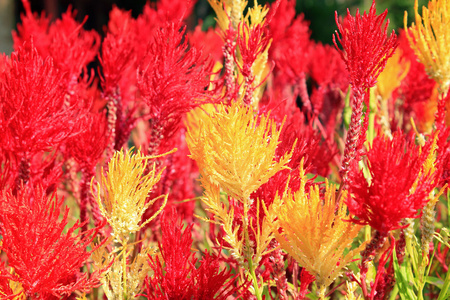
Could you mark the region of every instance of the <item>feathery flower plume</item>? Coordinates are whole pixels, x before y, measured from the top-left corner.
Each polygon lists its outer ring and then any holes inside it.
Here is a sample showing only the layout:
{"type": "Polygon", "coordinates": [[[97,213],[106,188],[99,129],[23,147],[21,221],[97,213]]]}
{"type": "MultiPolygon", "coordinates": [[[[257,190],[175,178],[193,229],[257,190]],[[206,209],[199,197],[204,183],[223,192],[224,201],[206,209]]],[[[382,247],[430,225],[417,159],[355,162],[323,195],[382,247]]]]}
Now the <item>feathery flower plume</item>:
{"type": "Polygon", "coordinates": [[[401,132],[395,132],[391,141],[386,136],[379,136],[374,139],[371,149],[367,152],[368,166],[371,177],[370,182],[366,179],[361,171],[355,171],[351,179],[350,192],[352,196],[347,199],[348,210],[357,218],[352,218],[353,222],[363,225],[369,225],[381,233],[385,233],[402,227],[401,222],[404,218],[416,218],[420,216],[418,211],[428,202],[430,193],[437,184],[438,172],[435,165],[436,145],[436,136],[428,142],[423,148],[416,146],[413,138],[404,136],[401,132]]]}
{"type": "Polygon", "coordinates": [[[345,249],[351,248],[352,241],[357,235],[361,227],[344,220],[349,217],[346,206],[342,201],[336,203],[335,193],[336,189],[334,185],[326,183],[325,193],[322,197],[318,186],[312,186],[309,191],[305,190],[307,179],[301,166],[300,171],[300,188],[295,193],[287,189],[282,195],[277,195],[272,205],[268,208],[266,213],[277,217],[274,223],[274,234],[281,247],[286,251],[303,267],[315,277],[318,288],[318,297],[324,298],[326,289],[335,279],[358,251],[357,249],[344,254],[345,249]]]}
{"type": "Polygon", "coordinates": [[[220,257],[208,253],[204,253],[199,265],[196,269],[197,260],[194,253],[191,249],[192,245],[192,225],[188,226],[183,229],[184,225],[177,218],[176,210],[164,214],[161,221],[162,241],[159,245],[160,254],[156,258],[148,256],[150,259],[149,264],[154,273],[152,277],[148,276],[145,281],[146,289],[146,297],[149,299],[167,299],[194,300],[211,299],[224,300],[233,295],[239,292],[244,292],[248,287],[250,282],[247,281],[242,284],[237,283],[238,274],[232,275],[230,270],[220,270],[220,257]]]}
{"type": "Polygon", "coordinates": [[[352,87],[352,111],[350,127],[347,135],[343,159],[340,172],[344,188],[348,182],[349,167],[353,160],[359,161],[360,152],[359,145],[364,145],[361,139],[365,139],[365,134],[361,124],[364,97],[368,89],[374,86],[378,76],[383,70],[388,60],[393,54],[397,45],[397,39],[394,31],[388,38],[387,33],[389,22],[384,23],[387,14],[387,10],[380,15],[376,15],[375,1],[374,0],[368,14],[366,11],[361,17],[358,9],[354,18],[347,10],[347,16],[341,24],[336,11],[335,17],[339,33],[337,31],[333,36],[333,42],[338,50],[337,40],[342,45],[343,50],[340,53],[347,67],[352,87]]]}
{"type": "Polygon", "coordinates": [[[31,299],[49,299],[53,296],[61,297],[70,295],[74,291],[78,290],[86,293],[91,289],[100,285],[99,278],[104,269],[96,271],[90,275],[80,273],[80,269],[84,264],[96,247],[90,251],[86,250],[98,233],[99,227],[75,234],[75,231],[84,225],[77,222],[64,233],[68,220],[69,209],[66,208],[61,221],[59,218],[62,199],[58,199],[56,193],[46,197],[44,190],[40,187],[32,190],[26,186],[18,191],[18,195],[14,196],[11,192],[5,191],[0,195],[0,207],[2,212],[0,219],[2,234],[2,244],[1,249],[6,255],[8,259],[8,267],[13,268],[15,273],[11,274],[3,268],[0,272],[2,277],[7,273],[7,278],[22,285],[22,293],[31,299]]]}
{"type": "Polygon", "coordinates": [[[158,172],[154,163],[146,175],[147,160],[159,157],[157,156],[143,156],[140,150],[136,149],[134,154],[132,149],[129,151],[116,151],[108,165],[106,176],[102,173],[101,184],[97,183],[98,194],[96,196],[97,203],[102,214],[111,226],[115,237],[120,240],[123,238],[127,239],[128,235],[137,231],[157,216],[162,210],[166,204],[167,194],[148,201],[147,198],[152,189],[161,177],[162,170],[158,172]],[[152,205],[160,197],[164,198],[163,206],[151,217],[141,223],[142,216],[148,207],[152,205]]]}
{"type": "Polygon", "coordinates": [[[269,219],[259,220],[250,220],[249,211],[256,207],[256,217],[262,209],[259,201],[253,201],[249,196],[279,171],[285,169],[293,152],[283,154],[279,161],[275,160],[281,129],[277,129],[276,123],[267,116],[255,117],[254,107],[233,101],[230,106],[219,105],[215,111],[202,115],[202,119],[198,123],[200,130],[193,128],[188,124],[188,133],[186,139],[192,158],[197,162],[202,179],[202,184],[205,189],[203,200],[209,212],[213,213],[216,222],[222,225],[225,233],[224,241],[229,245],[233,258],[237,260],[240,266],[245,269],[252,278],[256,297],[261,300],[260,284],[255,274],[255,270],[258,266],[272,238],[269,219]],[[221,189],[239,202],[232,206],[234,200],[228,199],[227,205],[220,193],[221,189]],[[239,224],[235,224],[238,217],[242,219],[239,224]],[[254,236],[256,241],[250,240],[250,235],[254,236]]]}
{"type": "Polygon", "coordinates": [[[249,104],[257,105],[260,97],[256,91],[258,86],[262,84],[265,76],[268,72],[267,68],[267,62],[268,52],[270,45],[270,41],[268,29],[266,26],[260,24],[250,27],[245,22],[241,22],[239,26],[239,33],[236,44],[239,47],[240,59],[235,58],[239,69],[244,79],[244,86],[245,92],[243,100],[248,106],[249,104]]]}
{"type": "Polygon", "coordinates": [[[450,86],[450,52],[447,47],[450,43],[450,32],[448,26],[450,19],[450,1],[446,0],[430,0],[428,4],[428,8],[422,7],[422,18],[418,11],[418,1],[416,0],[414,5],[415,15],[415,22],[407,29],[407,12],[405,11],[404,25],[407,36],[411,46],[418,58],[420,62],[424,64],[427,74],[439,84],[440,92],[446,94],[450,86]]]}
{"type": "Polygon", "coordinates": [[[269,180],[274,174],[284,169],[292,154],[285,154],[278,162],[274,160],[281,130],[278,130],[274,121],[263,115],[259,118],[254,117],[254,109],[238,103],[234,101],[230,106],[219,105],[216,111],[206,115],[201,120],[201,130],[195,131],[188,125],[188,133],[186,138],[191,154],[191,158],[197,162],[201,175],[212,183],[221,187],[231,196],[242,201],[246,201],[252,193],[269,180]]]}
{"type": "Polygon", "coordinates": [[[147,53],[139,67],[137,82],[145,103],[150,107],[150,115],[151,121],[154,125],[152,129],[156,133],[151,137],[159,142],[169,139],[175,132],[179,125],[182,115],[198,105],[205,103],[205,89],[209,84],[209,78],[212,68],[210,61],[203,56],[202,51],[194,47],[188,47],[188,42],[185,36],[186,27],[182,27],[179,23],[168,23],[154,34],[155,41],[149,46],[147,53]]]}

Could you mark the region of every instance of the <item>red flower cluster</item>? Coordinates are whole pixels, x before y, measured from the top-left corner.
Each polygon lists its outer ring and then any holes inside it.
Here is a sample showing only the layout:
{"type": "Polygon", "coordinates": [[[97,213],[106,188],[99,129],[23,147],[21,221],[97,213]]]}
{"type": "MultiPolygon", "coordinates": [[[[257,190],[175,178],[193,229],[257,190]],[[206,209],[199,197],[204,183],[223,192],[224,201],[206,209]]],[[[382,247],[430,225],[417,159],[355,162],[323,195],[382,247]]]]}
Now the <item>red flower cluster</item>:
{"type": "Polygon", "coordinates": [[[192,229],[193,225],[188,226],[183,229],[183,224],[178,219],[174,210],[170,213],[165,213],[161,220],[162,240],[159,246],[162,261],[160,260],[151,258],[149,263],[154,273],[153,277],[147,277],[145,282],[146,288],[146,297],[149,299],[176,299],[185,300],[192,299],[196,300],[207,299],[220,299],[224,300],[239,291],[242,293],[248,289],[250,282],[248,281],[240,285],[235,282],[239,274],[232,275],[230,270],[225,269],[220,272],[220,257],[205,252],[200,262],[200,266],[196,268],[197,259],[191,250],[192,242],[192,229]]]}
{"type": "Polygon", "coordinates": [[[138,86],[146,104],[150,107],[150,119],[159,129],[158,135],[152,137],[156,139],[169,139],[179,125],[182,115],[197,106],[205,102],[205,90],[209,84],[209,76],[212,70],[212,64],[208,62],[201,51],[194,47],[188,48],[187,41],[184,37],[186,28],[177,23],[168,23],[163,27],[155,32],[154,41],[149,47],[147,53],[139,67],[138,80],[138,86]]]}
{"type": "Polygon", "coordinates": [[[387,61],[393,54],[397,45],[396,36],[394,32],[387,38],[387,32],[389,20],[385,23],[384,22],[387,14],[387,10],[380,15],[376,15],[375,1],[374,0],[368,14],[366,12],[361,16],[358,9],[354,18],[348,10],[347,15],[342,24],[339,20],[336,12],[335,16],[339,33],[333,34],[333,42],[338,49],[337,40],[342,45],[343,49],[341,55],[347,66],[350,77],[350,81],[353,87],[365,90],[375,85],[377,77],[385,67],[387,61]]]}
{"type": "Polygon", "coordinates": [[[9,280],[21,283],[23,288],[23,293],[30,299],[42,300],[47,299],[58,299],[62,296],[69,295],[74,291],[88,291],[94,287],[99,286],[100,272],[96,271],[89,278],[87,273],[81,273],[80,269],[96,247],[90,251],[86,250],[97,234],[99,227],[80,233],[74,234],[82,225],[77,222],[64,234],[64,230],[68,222],[69,209],[66,207],[62,220],[59,220],[60,210],[63,201],[55,193],[47,197],[40,186],[34,190],[22,188],[15,197],[11,192],[3,191],[0,197],[0,208],[2,212],[0,216],[0,225],[3,243],[0,249],[5,253],[8,259],[8,267],[14,269],[13,274],[8,271],[4,265],[0,265],[0,281],[9,280]]]}
{"type": "Polygon", "coordinates": [[[402,227],[401,223],[404,218],[416,218],[420,216],[419,209],[423,208],[428,201],[430,193],[437,184],[439,173],[425,170],[424,165],[430,155],[434,155],[433,140],[428,141],[426,146],[422,149],[416,145],[412,135],[406,136],[400,132],[396,132],[391,140],[383,136],[379,136],[374,139],[372,147],[367,153],[368,164],[372,180],[368,182],[365,178],[362,171],[357,170],[357,163],[353,165],[354,171],[350,180],[349,189],[353,196],[348,198],[347,203],[349,211],[356,216],[352,221],[359,224],[368,224],[375,229],[383,233],[402,227]]]}

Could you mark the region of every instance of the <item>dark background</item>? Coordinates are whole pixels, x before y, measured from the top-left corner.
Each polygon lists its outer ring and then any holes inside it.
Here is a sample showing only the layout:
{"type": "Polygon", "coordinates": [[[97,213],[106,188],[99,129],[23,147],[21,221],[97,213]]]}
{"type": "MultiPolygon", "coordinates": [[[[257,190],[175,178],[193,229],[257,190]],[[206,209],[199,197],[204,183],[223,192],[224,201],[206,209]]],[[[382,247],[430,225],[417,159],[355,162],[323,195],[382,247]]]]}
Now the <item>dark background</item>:
{"type": "MultiPolygon", "coordinates": [[[[60,16],[70,5],[78,11],[78,18],[80,22],[87,15],[89,17],[85,25],[86,29],[94,29],[103,35],[104,27],[108,21],[108,15],[113,5],[126,10],[131,10],[134,17],[139,15],[147,0],[34,0],[30,0],[33,11],[40,12],[44,10],[54,18],[60,16]]],[[[353,15],[358,6],[362,11],[368,9],[373,1],[369,0],[297,0],[297,13],[304,13],[306,19],[310,21],[310,26],[312,34],[312,39],[326,43],[332,43],[332,35],[336,28],[333,12],[337,11],[339,15],[345,15],[348,7],[353,15]]],[[[23,11],[23,6],[21,0],[0,0],[0,20],[0,31],[0,52],[10,52],[12,48],[9,33],[20,20],[20,15],[23,11]]],[[[389,11],[388,16],[391,20],[391,29],[397,29],[403,27],[404,10],[408,11],[409,19],[408,25],[413,19],[413,12],[414,0],[377,0],[377,9],[379,13],[388,7],[389,11]]],[[[189,20],[188,26],[195,26],[199,18],[203,20],[204,28],[215,25],[214,12],[210,7],[207,0],[198,0],[193,15],[189,20]]],[[[272,1],[258,0],[259,5],[272,1]]],[[[427,0],[420,0],[419,5],[425,5],[427,0]]],[[[253,6],[254,0],[249,0],[249,5],[253,6]]]]}
{"type": "MultiPolygon", "coordinates": [[[[114,4],[126,10],[131,10],[134,17],[138,16],[147,0],[77,0],[73,1],[63,0],[31,0],[33,11],[39,11],[46,10],[51,16],[58,16],[63,12],[71,5],[79,12],[78,16],[81,21],[85,15],[90,16],[85,26],[90,29],[95,28],[99,33],[103,31],[103,26],[108,22],[108,13],[114,4]]],[[[331,43],[331,36],[335,29],[334,12],[336,11],[341,15],[345,15],[348,7],[353,14],[357,6],[362,9],[369,9],[372,0],[297,0],[297,12],[301,12],[305,14],[305,18],[311,22],[312,39],[327,43],[331,43]]],[[[407,10],[409,15],[409,22],[412,22],[414,0],[379,0],[377,3],[377,11],[381,12],[388,7],[389,13],[388,17],[391,19],[391,26],[393,29],[403,27],[403,23],[404,11],[407,10]]],[[[206,0],[199,0],[196,5],[194,12],[195,17],[204,20],[204,26],[210,26],[214,24],[214,13],[206,0]]],[[[16,1],[17,4],[16,11],[19,12],[23,9],[21,1],[16,1]]],[[[261,4],[274,1],[263,1],[261,0],[257,2],[261,4]]],[[[419,4],[426,4],[426,0],[421,0],[419,4]]],[[[253,0],[249,0],[249,5],[253,5],[253,0]]]]}

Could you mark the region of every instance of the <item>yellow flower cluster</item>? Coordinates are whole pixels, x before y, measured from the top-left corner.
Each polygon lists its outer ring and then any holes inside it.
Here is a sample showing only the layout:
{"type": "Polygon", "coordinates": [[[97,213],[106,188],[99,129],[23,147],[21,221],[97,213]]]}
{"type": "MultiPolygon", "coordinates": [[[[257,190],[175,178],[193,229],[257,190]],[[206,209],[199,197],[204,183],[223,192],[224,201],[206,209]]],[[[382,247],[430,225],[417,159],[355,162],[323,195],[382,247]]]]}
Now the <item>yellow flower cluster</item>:
{"type": "Polygon", "coordinates": [[[134,155],[132,150],[115,152],[108,166],[108,170],[106,176],[102,172],[101,183],[96,184],[98,192],[96,199],[102,214],[111,226],[115,237],[118,238],[127,238],[129,234],[134,233],[156,217],[162,210],[166,203],[168,195],[164,195],[164,203],[158,211],[150,218],[141,223],[142,216],[149,206],[153,204],[158,198],[147,201],[147,198],[152,189],[160,179],[163,170],[157,172],[155,164],[149,168],[148,173],[144,175],[147,169],[147,160],[156,157],[145,157],[138,149],[134,155]]]}
{"type": "Polygon", "coordinates": [[[302,168],[300,174],[301,182],[299,190],[295,192],[286,189],[283,195],[277,195],[272,206],[268,208],[267,214],[278,217],[274,221],[274,234],[281,247],[293,257],[299,264],[316,277],[316,282],[320,297],[324,296],[326,288],[330,285],[354,256],[361,248],[346,252],[351,246],[361,227],[345,220],[349,218],[346,205],[344,204],[345,192],[340,202],[336,204],[335,191],[335,186],[327,183],[324,197],[320,195],[319,186],[312,186],[308,192],[305,188],[307,179],[302,168]]]}
{"type": "Polygon", "coordinates": [[[152,189],[158,182],[164,169],[157,171],[155,163],[149,167],[147,161],[176,151],[176,149],[158,156],[144,156],[141,151],[133,148],[128,151],[123,150],[115,152],[108,165],[108,169],[105,176],[102,168],[101,183],[96,184],[98,192],[96,198],[101,213],[113,229],[113,237],[93,254],[94,265],[97,270],[108,269],[102,276],[103,289],[108,299],[124,300],[134,298],[140,291],[144,279],[149,269],[147,262],[148,254],[154,254],[149,247],[142,247],[139,253],[133,255],[134,245],[140,241],[130,242],[130,236],[138,231],[157,216],[162,210],[166,204],[168,195],[163,195],[151,200],[147,199],[152,189]],[[161,197],[164,198],[163,204],[152,216],[141,223],[143,213],[161,197]],[[108,252],[105,246],[112,243],[112,251],[108,252]]]}
{"type": "Polygon", "coordinates": [[[256,111],[237,102],[233,102],[230,106],[219,105],[214,112],[207,114],[196,125],[201,127],[196,129],[187,124],[188,131],[186,140],[191,153],[190,157],[197,162],[201,175],[215,185],[219,186],[231,196],[244,202],[251,194],[280,170],[286,168],[286,163],[290,160],[291,154],[286,154],[277,162],[274,158],[279,139],[281,129],[277,129],[276,123],[267,116],[255,117],[256,111]]]}
{"type": "Polygon", "coordinates": [[[449,26],[450,20],[450,0],[430,0],[428,4],[428,8],[422,7],[422,18],[418,11],[418,0],[415,0],[415,21],[409,29],[406,24],[407,14],[405,11],[404,25],[411,46],[414,50],[419,59],[425,66],[428,75],[432,78],[439,84],[440,92],[446,94],[450,85],[450,51],[448,47],[450,43],[450,30],[449,26]]]}
{"type": "Polygon", "coordinates": [[[378,93],[382,98],[384,100],[388,100],[391,96],[395,89],[399,87],[409,71],[410,65],[409,61],[402,60],[403,53],[401,49],[397,49],[393,56],[389,58],[385,67],[383,71],[379,76],[376,84],[378,93]]]}
{"type": "Polygon", "coordinates": [[[190,157],[196,160],[202,177],[201,181],[205,191],[202,200],[206,206],[206,210],[213,214],[216,222],[221,225],[225,233],[224,240],[230,245],[229,249],[232,255],[252,278],[256,297],[261,300],[261,294],[259,290],[259,281],[256,277],[255,270],[264,254],[269,253],[268,246],[273,237],[271,222],[274,220],[267,218],[263,220],[250,220],[248,213],[251,208],[256,206],[257,213],[261,208],[259,202],[251,199],[250,195],[279,171],[285,168],[293,152],[284,155],[277,161],[275,157],[280,135],[281,129],[277,129],[276,123],[267,116],[258,117],[252,106],[247,106],[234,100],[230,106],[220,105],[213,110],[192,112],[187,125],[188,131],[186,140],[191,153],[190,157]],[[236,224],[234,208],[229,202],[228,195],[239,201],[243,208],[242,227],[236,224]],[[252,229],[256,240],[252,242],[249,237],[252,229]],[[221,194],[221,190],[227,194],[221,194]]]}

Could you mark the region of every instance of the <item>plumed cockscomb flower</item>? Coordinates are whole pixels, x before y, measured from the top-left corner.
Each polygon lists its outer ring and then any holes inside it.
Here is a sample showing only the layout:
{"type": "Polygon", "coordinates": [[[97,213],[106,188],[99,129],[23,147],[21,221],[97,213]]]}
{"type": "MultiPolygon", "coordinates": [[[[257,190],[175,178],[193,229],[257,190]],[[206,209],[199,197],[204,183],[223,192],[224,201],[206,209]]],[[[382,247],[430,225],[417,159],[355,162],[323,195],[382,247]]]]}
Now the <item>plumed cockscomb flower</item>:
{"type": "Polygon", "coordinates": [[[254,109],[234,101],[230,106],[219,105],[217,110],[209,114],[204,114],[200,122],[201,130],[197,131],[188,125],[188,133],[186,138],[191,154],[191,158],[197,162],[201,175],[212,183],[220,186],[231,196],[246,202],[250,195],[280,170],[285,169],[292,153],[284,154],[278,161],[274,160],[281,130],[277,129],[276,123],[267,116],[263,115],[259,118],[254,116],[254,109]]]}
{"type": "Polygon", "coordinates": [[[411,136],[407,137],[400,132],[395,132],[391,141],[386,136],[379,136],[374,139],[371,149],[367,152],[368,166],[371,178],[369,183],[361,171],[355,171],[348,188],[352,196],[346,200],[350,212],[355,216],[352,221],[359,224],[367,224],[385,235],[393,229],[402,228],[401,221],[405,218],[416,218],[420,216],[418,211],[428,202],[430,193],[438,183],[439,172],[435,163],[436,147],[436,138],[429,140],[423,148],[417,146],[411,136]]]}
{"type": "MultiPolygon", "coordinates": [[[[131,17],[131,12],[123,11],[114,6],[109,15],[108,31],[105,38],[102,43],[101,56],[99,59],[102,67],[102,73],[101,80],[103,91],[107,94],[113,93],[118,87],[121,80],[126,81],[125,86],[129,86],[128,82],[134,80],[131,78],[135,77],[135,68],[133,68],[136,60],[136,20],[131,17]]],[[[124,93],[124,88],[122,87],[121,92],[124,93]]]]}
{"type": "Polygon", "coordinates": [[[375,1],[374,0],[368,14],[366,12],[361,16],[358,9],[354,18],[348,10],[346,17],[342,23],[339,21],[337,11],[335,15],[338,31],[333,37],[333,41],[338,50],[337,40],[342,46],[341,55],[346,64],[350,77],[351,84],[355,87],[366,89],[374,86],[377,78],[384,68],[388,59],[393,55],[397,44],[394,31],[388,38],[387,33],[389,22],[384,23],[387,14],[387,10],[380,15],[376,15],[375,1]]]}
{"type": "Polygon", "coordinates": [[[150,108],[150,118],[160,127],[159,134],[166,139],[170,137],[180,122],[182,115],[197,106],[205,102],[204,93],[209,84],[209,78],[213,65],[205,59],[201,51],[195,47],[189,47],[185,35],[186,28],[176,23],[168,23],[155,33],[154,40],[149,46],[148,51],[139,68],[137,83],[144,100],[150,108]]]}
{"type": "Polygon", "coordinates": [[[90,246],[98,231],[99,227],[76,234],[75,233],[82,225],[77,222],[65,232],[65,228],[68,222],[69,209],[66,208],[62,219],[59,218],[62,199],[58,199],[56,193],[47,197],[40,186],[33,190],[24,187],[18,191],[18,196],[13,196],[11,192],[5,190],[0,196],[0,206],[2,213],[0,217],[0,222],[2,233],[2,243],[1,250],[6,254],[8,267],[14,269],[14,274],[10,273],[3,268],[0,270],[1,280],[8,279],[20,283],[23,289],[22,293],[30,299],[58,299],[63,296],[67,296],[76,291],[87,292],[100,284],[99,280],[101,271],[97,271],[90,275],[80,273],[80,269],[93,252],[85,249],[90,246]]]}
{"type": "Polygon", "coordinates": [[[188,226],[183,229],[184,225],[178,220],[175,211],[164,214],[161,221],[162,241],[159,245],[161,259],[150,257],[149,264],[154,273],[153,276],[146,278],[146,297],[149,299],[169,299],[190,300],[217,299],[224,300],[247,289],[250,282],[246,281],[240,285],[236,281],[238,275],[231,274],[231,270],[220,270],[220,257],[206,252],[200,262],[200,266],[196,268],[197,260],[194,253],[191,249],[192,245],[192,225],[188,226]]]}
{"type": "Polygon", "coordinates": [[[11,54],[8,72],[0,73],[0,101],[2,109],[2,116],[1,131],[7,131],[11,138],[8,150],[18,153],[35,153],[41,151],[48,151],[54,146],[60,143],[72,135],[73,128],[76,118],[76,107],[65,107],[64,102],[65,90],[61,72],[55,67],[51,58],[43,59],[32,45],[30,50],[23,46],[11,54]]]}
{"type": "Polygon", "coordinates": [[[343,268],[351,261],[358,250],[346,252],[345,250],[350,248],[361,227],[344,220],[348,217],[347,208],[343,201],[336,203],[335,186],[330,184],[326,183],[324,196],[317,185],[310,187],[309,191],[305,189],[307,181],[303,168],[300,168],[300,188],[294,192],[287,188],[283,194],[277,194],[273,204],[265,212],[276,217],[274,225],[274,234],[281,247],[286,251],[303,267],[316,278],[319,296],[324,297],[326,288],[333,282],[343,268]]]}
{"type": "Polygon", "coordinates": [[[244,79],[244,86],[245,90],[244,99],[244,103],[257,105],[259,101],[260,96],[257,90],[257,87],[261,86],[266,77],[269,70],[267,64],[269,47],[271,42],[267,26],[259,24],[254,26],[248,26],[246,22],[241,22],[238,29],[239,35],[238,33],[236,44],[239,48],[240,57],[235,57],[235,60],[244,79]]]}
{"type": "Polygon", "coordinates": [[[154,215],[141,223],[142,216],[148,207],[152,205],[160,197],[150,200],[146,199],[156,183],[160,180],[162,171],[157,171],[155,163],[147,172],[147,160],[157,157],[145,157],[139,150],[129,151],[125,151],[121,150],[114,153],[113,157],[109,163],[106,176],[102,173],[101,183],[96,184],[98,192],[96,199],[102,214],[111,226],[115,237],[119,239],[137,231],[157,216],[161,212],[165,205],[167,200],[167,195],[161,195],[164,199],[163,205],[156,211],[154,215]]]}
{"type": "Polygon", "coordinates": [[[73,81],[80,75],[82,71],[96,56],[100,45],[100,37],[98,33],[93,30],[89,31],[83,29],[83,24],[86,20],[82,23],[76,22],[76,11],[72,11],[70,7],[67,12],[62,15],[61,19],[57,19],[54,23],[50,23],[50,19],[43,14],[38,19],[38,15],[32,13],[30,4],[28,0],[23,0],[25,14],[21,16],[22,24],[19,24],[17,32],[13,32],[14,46],[16,50],[21,47],[25,42],[29,45],[32,40],[38,52],[43,58],[49,56],[53,58],[55,66],[60,69],[69,81],[73,81]]]}
{"type": "Polygon", "coordinates": [[[379,75],[383,70],[388,60],[393,54],[397,46],[397,38],[394,32],[388,37],[387,32],[389,21],[384,23],[387,14],[387,10],[380,15],[376,15],[375,0],[374,0],[368,14],[366,11],[361,17],[358,9],[354,18],[349,11],[342,24],[339,20],[336,11],[336,21],[339,33],[333,34],[333,41],[338,50],[337,39],[343,48],[340,52],[349,73],[350,82],[352,86],[352,109],[351,120],[346,140],[343,159],[340,172],[344,189],[348,182],[348,174],[353,161],[359,161],[365,138],[366,128],[360,125],[363,113],[363,101],[368,89],[374,86],[379,75]]]}
{"type": "Polygon", "coordinates": [[[422,18],[419,14],[418,9],[418,1],[416,0],[414,5],[415,15],[415,24],[413,23],[409,29],[406,25],[407,15],[405,12],[405,30],[411,46],[418,58],[420,62],[424,64],[427,74],[438,83],[442,93],[447,93],[450,86],[450,52],[447,47],[450,42],[450,32],[448,26],[450,19],[450,1],[446,0],[431,0],[428,4],[428,8],[422,7],[422,18]]]}

